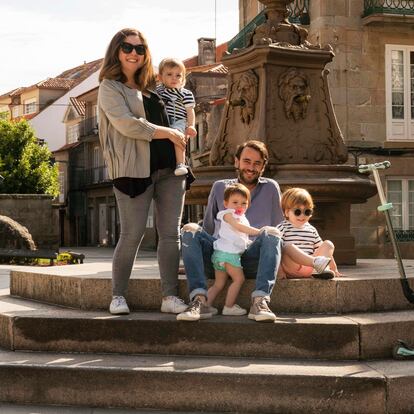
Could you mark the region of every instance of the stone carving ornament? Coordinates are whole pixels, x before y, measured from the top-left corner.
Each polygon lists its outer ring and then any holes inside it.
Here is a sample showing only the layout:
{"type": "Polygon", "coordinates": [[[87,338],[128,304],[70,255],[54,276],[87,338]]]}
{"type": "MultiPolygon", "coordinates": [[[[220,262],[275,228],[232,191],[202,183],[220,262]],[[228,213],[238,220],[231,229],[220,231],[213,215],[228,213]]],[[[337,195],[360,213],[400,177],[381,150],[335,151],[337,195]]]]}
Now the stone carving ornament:
{"type": "Polygon", "coordinates": [[[305,119],[307,111],[308,104],[311,98],[308,78],[305,73],[301,72],[296,68],[291,68],[280,75],[278,83],[279,91],[279,96],[284,103],[284,109],[287,119],[292,119],[296,122],[300,119],[305,119]]]}
{"type": "Polygon", "coordinates": [[[254,119],[255,111],[255,106],[258,96],[258,80],[256,75],[253,70],[250,69],[241,75],[239,79],[235,81],[233,91],[234,89],[235,98],[230,101],[231,106],[240,106],[240,118],[243,123],[248,125],[254,119]]]}

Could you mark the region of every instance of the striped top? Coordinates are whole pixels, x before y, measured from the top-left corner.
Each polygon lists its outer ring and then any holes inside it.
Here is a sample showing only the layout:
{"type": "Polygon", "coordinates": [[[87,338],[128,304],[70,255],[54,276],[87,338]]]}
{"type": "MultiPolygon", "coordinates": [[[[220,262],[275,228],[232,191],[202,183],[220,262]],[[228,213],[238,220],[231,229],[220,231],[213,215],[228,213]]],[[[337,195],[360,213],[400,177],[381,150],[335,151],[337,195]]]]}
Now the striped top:
{"type": "Polygon", "coordinates": [[[156,89],[157,92],[163,100],[165,104],[165,108],[171,124],[177,120],[182,119],[187,120],[187,115],[186,108],[193,108],[195,105],[195,100],[193,94],[190,90],[183,88],[168,88],[163,85],[159,85],[156,89]]]}
{"type": "Polygon", "coordinates": [[[282,232],[282,239],[284,243],[293,244],[309,255],[313,255],[315,249],[321,245],[322,243],[321,237],[320,237],[316,228],[307,222],[301,228],[297,228],[292,225],[289,221],[285,220],[276,227],[282,232]]]}

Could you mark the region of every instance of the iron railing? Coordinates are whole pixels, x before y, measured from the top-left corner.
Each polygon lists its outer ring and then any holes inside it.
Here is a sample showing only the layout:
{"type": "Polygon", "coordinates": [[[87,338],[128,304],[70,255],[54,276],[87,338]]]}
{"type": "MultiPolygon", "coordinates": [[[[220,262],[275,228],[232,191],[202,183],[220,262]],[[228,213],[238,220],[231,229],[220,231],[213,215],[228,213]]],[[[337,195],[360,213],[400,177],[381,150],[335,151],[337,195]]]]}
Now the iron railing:
{"type": "MultiPolygon", "coordinates": [[[[255,28],[266,21],[265,12],[263,9],[256,17],[252,20],[232,39],[228,43],[228,51],[231,52],[236,48],[242,48],[247,46],[251,36],[255,28]]],[[[306,25],[310,24],[309,9],[309,0],[296,0],[292,1],[288,7],[290,12],[289,21],[292,23],[306,25]]]]}
{"type": "MultiPolygon", "coordinates": [[[[414,230],[395,230],[395,234],[396,238],[399,242],[410,242],[414,241],[414,230]]],[[[390,241],[390,237],[388,232],[387,230],[386,236],[386,240],[389,241],[390,241]]]]}
{"type": "Polygon", "coordinates": [[[81,137],[83,137],[93,135],[97,135],[98,133],[98,121],[96,116],[88,118],[87,118],[81,121],[79,130],[80,136],[81,137]]]}
{"type": "Polygon", "coordinates": [[[84,185],[88,186],[89,185],[98,184],[108,182],[110,181],[108,174],[108,171],[106,166],[98,166],[100,167],[96,167],[85,169],[83,173],[84,173],[84,185]]]}
{"type": "Polygon", "coordinates": [[[363,17],[365,17],[374,14],[386,14],[409,15],[414,15],[414,0],[364,0],[364,8],[363,17]]]}
{"type": "Polygon", "coordinates": [[[70,185],[72,190],[82,190],[89,186],[97,184],[107,183],[111,181],[108,175],[108,171],[106,166],[98,166],[100,167],[84,168],[72,168],[71,175],[71,180],[70,185]]]}

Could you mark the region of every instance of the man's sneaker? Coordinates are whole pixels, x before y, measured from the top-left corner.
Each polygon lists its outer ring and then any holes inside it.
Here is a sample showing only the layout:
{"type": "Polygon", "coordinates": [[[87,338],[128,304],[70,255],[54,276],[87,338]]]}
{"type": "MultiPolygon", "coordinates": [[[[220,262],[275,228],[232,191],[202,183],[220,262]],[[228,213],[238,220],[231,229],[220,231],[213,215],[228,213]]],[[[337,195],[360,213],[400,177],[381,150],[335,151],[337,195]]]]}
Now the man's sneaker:
{"type": "Polygon", "coordinates": [[[208,305],[208,310],[212,315],[213,316],[218,314],[218,309],[210,305],[208,305]]]}
{"type": "Polygon", "coordinates": [[[247,312],[247,310],[242,308],[237,304],[235,304],[231,307],[224,306],[223,308],[222,315],[227,316],[238,316],[245,315],[247,312]]]}
{"type": "Polygon", "coordinates": [[[183,300],[175,296],[167,296],[162,299],[161,312],[177,314],[182,312],[186,310],[187,309],[187,305],[185,304],[183,300]]]}
{"type": "Polygon", "coordinates": [[[268,297],[256,297],[251,300],[253,300],[248,317],[250,319],[260,322],[273,322],[276,320],[276,316],[270,309],[268,305],[268,297]]]}
{"type": "Polygon", "coordinates": [[[113,296],[109,309],[110,313],[114,315],[129,314],[130,312],[129,308],[124,297],[122,296],[113,296]]]}
{"type": "Polygon", "coordinates": [[[213,314],[210,308],[212,308],[206,304],[204,304],[200,298],[196,297],[190,304],[185,311],[178,314],[177,316],[177,320],[182,321],[198,321],[196,320],[211,318],[213,314]]]}
{"type": "Polygon", "coordinates": [[[313,268],[315,269],[316,273],[323,273],[331,261],[331,258],[323,256],[316,256],[313,261],[313,268]]]}
{"type": "Polygon", "coordinates": [[[185,164],[181,163],[179,164],[177,164],[176,169],[175,167],[174,174],[177,176],[186,175],[188,172],[187,166],[185,164]]]}

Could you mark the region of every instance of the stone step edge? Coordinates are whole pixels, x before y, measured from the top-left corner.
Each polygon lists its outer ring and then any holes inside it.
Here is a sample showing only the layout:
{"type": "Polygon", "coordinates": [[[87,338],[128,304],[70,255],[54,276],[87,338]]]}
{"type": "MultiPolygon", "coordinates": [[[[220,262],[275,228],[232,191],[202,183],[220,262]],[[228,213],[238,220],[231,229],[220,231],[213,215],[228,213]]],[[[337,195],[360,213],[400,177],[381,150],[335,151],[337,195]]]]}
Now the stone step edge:
{"type": "Polygon", "coordinates": [[[409,343],[414,343],[414,313],[406,311],[338,316],[280,315],[275,324],[267,324],[251,321],[244,317],[228,317],[218,316],[198,322],[177,322],[174,315],[149,312],[133,313],[127,316],[115,316],[94,312],[65,309],[24,300],[7,297],[0,301],[0,345],[8,349],[18,350],[80,352],[100,352],[133,354],[138,353],[219,355],[238,356],[292,357],[306,359],[348,360],[353,359],[383,358],[392,356],[392,350],[398,339],[402,339],[409,343]]]}
{"type": "MultiPolygon", "coordinates": [[[[381,279],[343,279],[339,278],[327,281],[317,280],[280,280],[272,293],[270,306],[275,312],[340,314],[352,312],[379,311],[414,309],[414,305],[408,302],[403,294],[399,278],[381,279]]],[[[111,280],[107,278],[88,278],[77,276],[64,276],[25,272],[13,270],[10,277],[10,291],[12,295],[44,302],[86,310],[101,309],[107,309],[111,300],[111,280]]],[[[157,310],[161,307],[160,279],[140,279],[132,278],[129,283],[127,300],[132,310],[157,310]]],[[[250,305],[250,296],[254,288],[254,280],[248,279],[242,288],[238,300],[239,304],[247,309],[250,305]]],[[[179,279],[179,296],[188,301],[187,284],[185,280],[179,279]]],[[[225,291],[217,299],[217,307],[221,308],[224,303],[225,291]]],[[[410,284],[414,290],[414,278],[410,278],[410,284]]]]}
{"type": "Polygon", "coordinates": [[[236,411],[258,413],[296,413],[329,411],[337,413],[361,412],[375,414],[393,412],[408,412],[414,404],[414,396],[411,391],[414,384],[414,362],[385,361],[364,363],[310,362],[266,359],[157,356],[122,356],[46,353],[36,353],[0,351],[0,401],[4,402],[93,406],[102,407],[144,408],[208,411],[236,411]]]}

